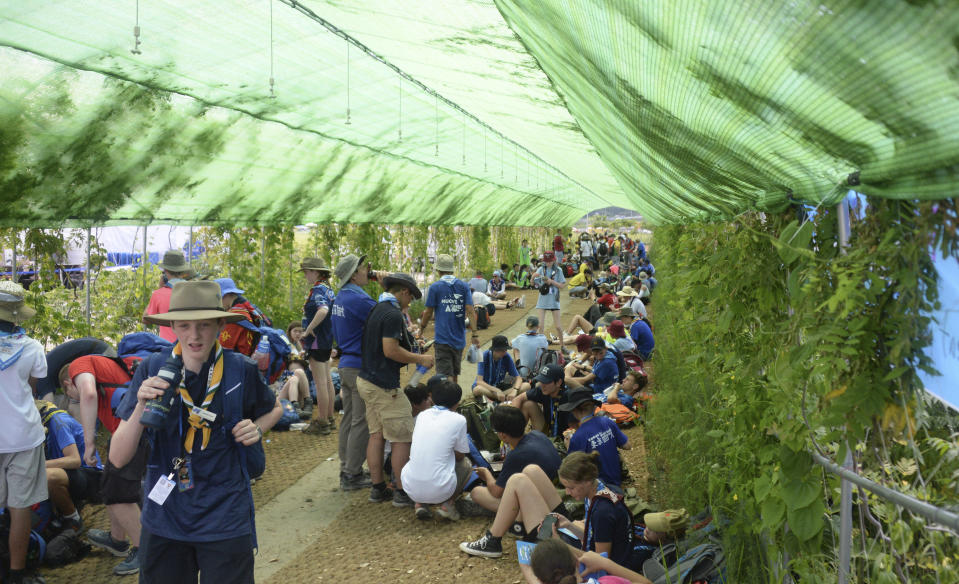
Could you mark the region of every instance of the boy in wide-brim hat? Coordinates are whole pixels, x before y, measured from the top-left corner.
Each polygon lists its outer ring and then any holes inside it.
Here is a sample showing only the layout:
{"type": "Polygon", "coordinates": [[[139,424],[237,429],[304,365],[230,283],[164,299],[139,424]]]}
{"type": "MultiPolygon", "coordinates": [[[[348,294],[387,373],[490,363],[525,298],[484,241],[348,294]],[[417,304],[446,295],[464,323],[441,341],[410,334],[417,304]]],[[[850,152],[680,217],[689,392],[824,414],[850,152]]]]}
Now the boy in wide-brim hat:
{"type": "Polygon", "coordinates": [[[116,413],[123,420],[114,434],[109,457],[112,464],[121,468],[132,458],[145,428],[141,421],[147,403],[169,391],[177,391],[164,421],[146,434],[151,450],[144,487],[149,495],[143,499],[140,553],[141,582],[196,582],[200,571],[217,574],[219,580],[233,582],[253,582],[254,555],[253,505],[246,463],[249,452],[245,449],[259,441],[282,415],[281,406],[266,384],[255,363],[234,352],[222,348],[217,340],[225,324],[242,318],[223,309],[216,281],[180,282],[172,288],[169,312],[146,316],[151,323],[170,325],[178,341],[172,348],[152,355],[140,364],[116,413]],[[157,375],[161,367],[180,367],[181,380],[176,388],[157,375]]]}
{"type": "Polygon", "coordinates": [[[0,457],[0,506],[8,508],[10,516],[9,551],[10,555],[10,571],[7,582],[41,582],[38,576],[25,574],[26,556],[31,526],[31,506],[48,499],[44,450],[44,431],[38,411],[34,404],[31,385],[48,373],[43,347],[28,335],[19,325],[36,315],[36,311],[25,304],[25,289],[12,281],[1,281],[0,286],[0,389],[0,457]]]}

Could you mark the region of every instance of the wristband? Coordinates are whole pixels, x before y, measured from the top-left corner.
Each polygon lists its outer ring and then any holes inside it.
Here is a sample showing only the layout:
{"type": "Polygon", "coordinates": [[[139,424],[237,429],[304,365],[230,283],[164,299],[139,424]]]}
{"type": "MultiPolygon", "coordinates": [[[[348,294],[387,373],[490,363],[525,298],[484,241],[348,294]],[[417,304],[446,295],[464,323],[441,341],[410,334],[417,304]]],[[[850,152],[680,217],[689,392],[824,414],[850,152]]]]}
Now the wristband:
{"type": "Polygon", "coordinates": [[[254,424],[256,427],[258,434],[259,439],[262,439],[263,437],[263,433],[262,428],[258,425],[254,424]]]}

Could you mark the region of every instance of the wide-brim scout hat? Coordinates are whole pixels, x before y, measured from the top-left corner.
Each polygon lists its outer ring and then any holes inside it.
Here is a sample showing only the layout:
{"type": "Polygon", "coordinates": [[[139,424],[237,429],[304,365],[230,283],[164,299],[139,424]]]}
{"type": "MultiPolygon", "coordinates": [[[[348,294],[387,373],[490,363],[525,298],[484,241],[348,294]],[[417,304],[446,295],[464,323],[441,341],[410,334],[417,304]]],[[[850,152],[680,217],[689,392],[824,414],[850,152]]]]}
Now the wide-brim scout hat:
{"type": "Polygon", "coordinates": [[[0,281],[0,320],[19,324],[28,320],[36,315],[36,310],[26,305],[24,298],[27,292],[20,284],[8,281],[0,281]]]}
{"type": "Polygon", "coordinates": [[[497,335],[492,338],[491,343],[491,350],[495,351],[500,350],[506,351],[506,350],[510,349],[510,344],[506,336],[501,335],[497,335]]]}
{"type": "Polygon", "coordinates": [[[422,293],[411,275],[401,272],[396,272],[382,279],[383,288],[388,289],[395,284],[399,284],[407,288],[411,291],[414,298],[418,299],[422,298],[422,293]]]}
{"type": "Polygon", "coordinates": [[[320,272],[331,273],[331,269],[327,266],[322,258],[306,258],[301,263],[298,271],[302,271],[311,270],[320,272]]]}
{"type": "Polygon", "coordinates": [[[448,254],[440,254],[436,256],[435,269],[440,272],[451,273],[455,271],[454,258],[448,254]]]}
{"type": "Polygon", "coordinates": [[[557,407],[559,411],[569,412],[574,410],[580,405],[589,402],[599,406],[599,402],[593,398],[593,393],[591,389],[583,387],[572,390],[568,395],[568,402],[557,407]]]}
{"type": "Polygon", "coordinates": [[[170,249],[165,252],[162,261],[156,265],[162,269],[171,272],[176,273],[193,272],[186,258],[184,252],[179,249],[170,249]]]}
{"type": "Polygon", "coordinates": [[[348,255],[340,259],[335,268],[334,273],[339,280],[343,284],[347,283],[360,266],[366,259],[366,255],[357,256],[354,254],[348,254],[348,255]]]}
{"type": "Polygon", "coordinates": [[[674,509],[653,513],[647,513],[644,517],[645,524],[647,528],[657,532],[666,533],[673,533],[680,530],[686,526],[689,519],[689,515],[685,509],[674,509]]]}
{"type": "Polygon", "coordinates": [[[628,286],[624,286],[621,290],[616,293],[617,296],[634,297],[638,295],[638,294],[632,287],[628,286]]]}
{"type": "Polygon", "coordinates": [[[169,311],[165,313],[144,316],[143,319],[146,323],[168,326],[175,321],[191,321],[223,318],[230,324],[244,319],[242,315],[226,311],[221,305],[220,286],[216,281],[183,281],[175,284],[172,289],[170,298],[169,311]]]}

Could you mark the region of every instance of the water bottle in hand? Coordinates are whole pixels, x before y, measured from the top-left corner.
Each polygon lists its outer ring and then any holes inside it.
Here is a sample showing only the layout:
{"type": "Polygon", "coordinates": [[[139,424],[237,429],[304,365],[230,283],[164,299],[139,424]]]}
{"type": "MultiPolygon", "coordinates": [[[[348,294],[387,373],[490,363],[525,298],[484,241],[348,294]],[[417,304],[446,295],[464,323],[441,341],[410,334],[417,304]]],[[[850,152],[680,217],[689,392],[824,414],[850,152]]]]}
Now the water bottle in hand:
{"type": "Polygon", "coordinates": [[[266,335],[262,335],[255,351],[251,357],[257,362],[258,367],[261,372],[267,371],[269,364],[270,345],[269,340],[266,335]]]}
{"type": "Polygon", "coordinates": [[[411,387],[416,387],[423,376],[429,369],[429,367],[419,364],[418,364],[413,375],[411,377],[407,385],[411,387]]]}

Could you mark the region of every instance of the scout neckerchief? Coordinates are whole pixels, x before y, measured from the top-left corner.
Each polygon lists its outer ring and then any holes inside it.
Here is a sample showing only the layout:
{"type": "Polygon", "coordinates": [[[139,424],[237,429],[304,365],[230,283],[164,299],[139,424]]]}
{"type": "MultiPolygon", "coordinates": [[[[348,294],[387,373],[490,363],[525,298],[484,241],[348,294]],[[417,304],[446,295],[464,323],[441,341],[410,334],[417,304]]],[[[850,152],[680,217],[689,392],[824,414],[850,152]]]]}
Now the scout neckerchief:
{"type": "Polygon", "coordinates": [[[22,327],[14,327],[10,332],[4,331],[0,331],[0,370],[5,370],[16,363],[19,359],[26,345],[20,341],[26,333],[22,327]]]}
{"type": "MultiPolygon", "coordinates": [[[[185,385],[186,376],[184,371],[178,391],[184,404],[188,409],[188,422],[190,426],[187,430],[184,442],[184,447],[187,453],[192,453],[196,435],[196,430],[202,430],[201,450],[205,450],[209,442],[211,432],[211,428],[208,421],[195,412],[195,408],[189,392],[185,385]]],[[[199,409],[207,410],[222,380],[224,364],[222,347],[217,340],[213,348],[215,352],[215,360],[209,371],[205,395],[199,409]]],[[[176,356],[182,355],[182,350],[179,341],[174,347],[173,352],[176,356]]]]}
{"type": "Polygon", "coordinates": [[[418,353],[418,344],[414,342],[414,340],[408,329],[409,324],[408,315],[402,312],[401,306],[393,293],[383,292],[378,297],[378,303],[387,302],[391,303],[395,307],[400,310],[403,317],[407,325],[403,330],[404,334],[404,339],[411,352],[418,353]]]}
{"type": "MultiPolygon", "coordinates": [[[[593,540],[593,531],[591,521],[592,512],[594,507],[596,497],[608,499],[615,506],[619,504],[625,505],[623,494],[615,492],[608,487],[598,478],[597,483],[596,491],[592,497],[587,497],[585,503],[585,509],[586,515],[584,519],[585,526],[584,537],[582,541],[583,547],[583,551],[589,551],[594,548],[595,544],[593,540]]],[[[630,519],[627,531],[628,535],[628,549],[632,549],[633,528],[632,523],[631,514],[629,514],[630,519]]]]}

